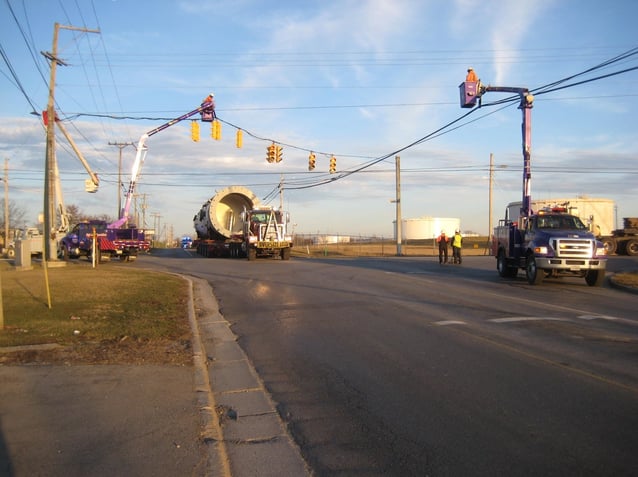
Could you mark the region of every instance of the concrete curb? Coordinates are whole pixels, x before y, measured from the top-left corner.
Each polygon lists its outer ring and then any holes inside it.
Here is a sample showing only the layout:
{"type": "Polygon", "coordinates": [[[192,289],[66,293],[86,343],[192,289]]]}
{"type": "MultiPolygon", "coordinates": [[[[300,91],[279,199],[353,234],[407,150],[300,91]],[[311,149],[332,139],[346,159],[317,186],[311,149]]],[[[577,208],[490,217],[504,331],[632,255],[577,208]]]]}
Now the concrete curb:
{"type": "Polygon", "coordinates": [[[191,277],[184,277],[191,285],[193,294],[191,315],[193,328],[196,375],[196,385],[201,405],[205,442],[214,443],[209,464],[223,476],[244,477],[259,475],[261,477],[302,476],[312,475],[298,448],[288,433],[285,425],[278,415],[276,407],[251,363],[237,342],[237,338],[231,330],[229,324],[221,314],[210,285],[204,280],[191,277]]]}
{"type": "Polygon", "coordinates": [[[613,274],[614,275],[609,276],[609,282],[612,287],[620,290],[626,292],[634,294],[638,294],[638,288],[628,286],[618,283],[615,279],[615,277],[616,273],[627,273],[625,272],[617,272],[613,274]]]}

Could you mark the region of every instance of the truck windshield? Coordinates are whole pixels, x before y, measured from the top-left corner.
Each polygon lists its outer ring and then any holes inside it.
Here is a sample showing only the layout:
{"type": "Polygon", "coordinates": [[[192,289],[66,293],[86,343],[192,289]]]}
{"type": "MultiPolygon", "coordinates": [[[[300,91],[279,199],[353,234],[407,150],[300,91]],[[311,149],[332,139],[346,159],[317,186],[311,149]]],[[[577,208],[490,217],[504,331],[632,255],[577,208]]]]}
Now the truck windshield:
{"type": "Polygon", "coordinates": [[[565,215],[549,215],[538,217],[537,226],[541,229],[558,229],[581,230],[587,230],[587,228],[579,218],[575,216],[565,215]]]}

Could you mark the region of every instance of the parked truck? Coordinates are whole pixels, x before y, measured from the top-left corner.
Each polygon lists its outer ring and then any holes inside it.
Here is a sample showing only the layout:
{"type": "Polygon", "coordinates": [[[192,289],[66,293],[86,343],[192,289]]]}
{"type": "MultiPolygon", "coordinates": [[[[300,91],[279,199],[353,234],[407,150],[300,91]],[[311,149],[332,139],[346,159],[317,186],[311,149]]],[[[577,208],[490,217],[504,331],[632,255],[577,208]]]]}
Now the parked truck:
{"type": "Polygon", "coordinates": [[[551,208],[535,212],[532,207],[531,190],[531,112],[533,107],[534,97],[526,87],[503,87],[484,85],[478,80],[467,80],[459,85],[461,108],[472,108],[481,104],[483,94],[490,92],[517,93],[519,101],[519,108],[522,112],[522,140],[523,168],[522,199],[516,220],[511,220],[508,211],[495,229],[492,244],[492,253],[496,257],[498,274],[503,277],[516,277],[519,269],[524,269],[529,283],[533,285],[540,284],[545,277],[573,276],[584,277],[589,286],[600,286],[604,282],[606,263],[606,252],[604,246],[578,217],[567,213],[566,209],[551,208]]]}
{"type": "Polygon", "coordinates": [[[194,225],[197,235],[196,245],[198,254],[207,257],[246,257],[249,261],[263,256],[279,257],[283,260],[289,260],[293,244],[289,229],[289,214],[269,206],[261,205],[259,200],[250,189],[240,186],[231,186],[218,192],[202,206],[200,210],[194,217],[194,225]]]}
{"type": "Polygon", "coordinates": [[[628,217],[623,219],[623,228],[612,231],[612,235],[603,237],[601,239],[608,253],[625,254],[631,256],[638,256],[638,217],[628,217]]]}
{"type": "MultiPolygon", "coordinates": [[[[594,198],[583,196],[574,198],[533,199],[531,203],[532,210],[539,210],[549,207],[560,207],[565,208],[567,212],[580,218],[589,229],[603,244],[608,255],[614,254],[638,256],[638,218],[623,218],[623,229],[617,229],[615,224],[616,204],[612,199],[594,198]]],[[[519,202],[511,202],[508,206],[509,217],[515,218],[523,204],[519,202]]]]}
{"type": "Polygon", "coordinates": [[[554,207],[541,210],[529,215],[519,217],[517,221],[511,221],[507,218],[499,220],[499,225],[494,229],[493,254],[497,260],[497,269],[500,276],[506,278],[516,277],[519,269],[524,269],[528,283],[535,285],[539,284],[547,277],[575,276],[584,278],[588,286],[601,286],[604,280],[606,264],[606,252],[604,246],[578,217],[567,213],[566,209],[554,207]]]}
{"type": "Polygon", "coordinates": [[[144,239],[144,232],[134,227],[118,228],[109,228],[107,222],[102,220],[91,220],[76,224],[73,228],[59,243],[59,254],[62,259],[78,258],[84,256],[92,260],[95,246],[96,260],[100,262],[115,259],[122,261],[130,261],[135,260],[140,252],[148,252],[151,243],[144,239]]]}

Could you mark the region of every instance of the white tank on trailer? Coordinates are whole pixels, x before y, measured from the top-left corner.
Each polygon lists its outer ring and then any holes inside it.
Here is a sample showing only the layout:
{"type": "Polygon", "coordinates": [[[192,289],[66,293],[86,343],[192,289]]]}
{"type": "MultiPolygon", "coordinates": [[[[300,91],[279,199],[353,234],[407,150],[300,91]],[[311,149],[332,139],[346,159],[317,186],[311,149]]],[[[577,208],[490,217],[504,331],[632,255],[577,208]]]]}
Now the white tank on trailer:
{"type": "Polygon", "coordinates": [[[194,226],[199,240],[222,240],[230,238],[232,235],[241,233],[243,225],[241,218],[241,213],[245,210],[250,210],[259,205],[260,201],[256,195],[248,188],[241,186],[230,186],[218,192],[205,203],[200,210],[194,217],[194,226]]]}

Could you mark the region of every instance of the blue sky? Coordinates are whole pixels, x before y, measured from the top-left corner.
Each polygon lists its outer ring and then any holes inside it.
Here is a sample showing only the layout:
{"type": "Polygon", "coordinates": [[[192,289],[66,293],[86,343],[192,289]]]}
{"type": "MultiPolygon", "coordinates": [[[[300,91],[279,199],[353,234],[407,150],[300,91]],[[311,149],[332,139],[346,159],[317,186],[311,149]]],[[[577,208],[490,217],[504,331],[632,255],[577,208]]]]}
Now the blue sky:
{"type": "MultiPolygon", "coordinates": [[[[85,213],[117,215],[118,148],[108,142],[137,142],[142,134],[195,108],[210,91],[215,93],[218,117],[223,121],[221,141],[211,139],[208,124],[201,124],[201,142],[191,141],[189,120],[149,137],[148,152],[136,192],[146,195],[146,222],[172,226],[175,235],[193,233],[192,220],[199,207],[219,189],[240,184],[279,205],[278,184],[284,182],[283,206],[291,212],[296,232],[392,236],[395,213],[395,152],[400,150],[402,217],[460,217],[462,229],[488,233],[489,153],[495,156],[493,216],[497,222],[508,203],[522,199],[521,113],[515,105],[483,107],[438,136],[406,148],[468,112],[459,106],[458,87],[471,65],[486,85],[536,88],[585,71],[638,46],[638,3],[630,0],[442,1],[411,0],[267,1],[245,0],[190,1],[56,0],[4,0],[0,5],[0,45],[7,61],[0,61],[0,153],[10,161],[10,199],[26,209],[29,221],[35,222],[43,204],[44,132],[38,117],[29,113],[46,109],[50,68],[40,52],[52,50],[54,23],[101,30],[99,34],[60,30],[58,56],[69,65],[57,67],[56,96],[58,114],[102,183],[96,195],[84,192],[85,171],[62,135],[58,134],[58,159],[65,203],[78,205],[85,213]],[[266,148],[272,140],[283,145],[284,161],[267,164],[266,148]],[[244,147],[235,148],[235,126],[244,129],[244,147]],[[308,173],[308,155],[311,150],[317,154],[317,170],[308,173]],[[338,174],[328,175],[329,155],[336,156],[338,174]]],[[[532,198],[591,196],[616,200],[619,218],[638,215],[638,157],[636,151],[637,69],[623,74],[536,96],[532,116],[532,198]]],[[[638,66],[638,53],[622,61],[576,78],[576,82],[638,66]]],[[[136,150],[123,148],[123,181],[127,184],[136,150]]],[[[487,92],[484,104],[503,99],[508,95],[487,92]]]]}

